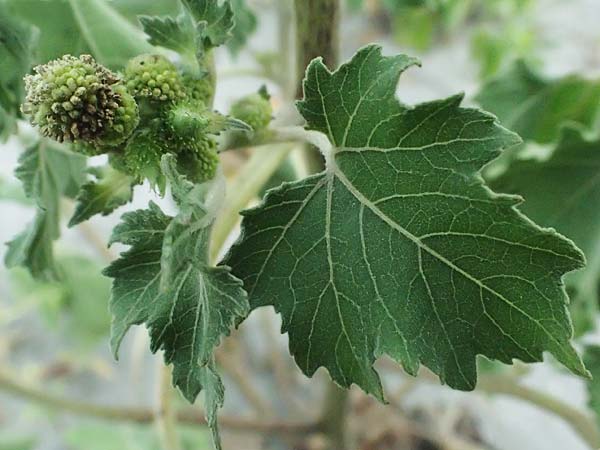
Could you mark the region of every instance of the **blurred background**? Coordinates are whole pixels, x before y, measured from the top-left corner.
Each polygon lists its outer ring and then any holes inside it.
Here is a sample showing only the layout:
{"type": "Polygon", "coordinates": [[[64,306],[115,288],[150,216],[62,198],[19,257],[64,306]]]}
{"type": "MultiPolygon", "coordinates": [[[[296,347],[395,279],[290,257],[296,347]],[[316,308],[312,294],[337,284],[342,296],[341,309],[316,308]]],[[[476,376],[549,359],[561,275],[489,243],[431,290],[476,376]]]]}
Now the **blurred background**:
{"type": "MultiPolygon", "coordinates": [[[[96,217],[75,229],[64,229],[56,250],[65,281],[59,283],[34,281],[25,270],[0,268],[0,450],[148,450],[161,448],[152,419],[160,384],[160,356],[150,354],[146,330],[138,326],[127,335],[118,363],[109,351],[110,318],[108,312],[110,281],[99,273],[118,253],[119,247],[107,249],[108,234],[124,211],[142,207],[157,196],[146,185],[136,187],[135,201],[107,217],[96,217]]],[[[345,0],[340,35],[342,61],[348,58],[360,47],[373,41],[383,44],[385,54],[406,53],[421,58],[423,68],[412,68],[402,78],[397,95],[408,104],[465,92],[468,104],[476,104],[477,93],[521,66],[542,80],[559,80],[572,73],[594,84],[600,77],[600,0],[345,0]]],[[[381,405],[357,389],[351,390],[348,432],[354,448],[362,450],[408,449],[497,450],[583,450],[589,448],[574,425],[581,417],[593,422],[585,382],[566,373],[551,361],[530,366],[501,367],[481,360],[482,386],[474,393],[451,392],[425,373],[415,380],[385,359],[379,362],[390,405],[381,405]],[[556,407],[572,417],[571,423],[556,415],[556,407]],[[521,389],[504,388],[508,378],[521,389]]],[[[221,414],[224,445],[226,449],[327,450],[330,444],[307,426],[318,414],[328,376],[320,370],[312,380],[303,376],[288,355],[286,337],[279,334],[280,320],[270,308],[256,311],[218,351],[217,358],[226,382],[226,402],[221,414]]],[[[285,92],[294,76],[286,65],[293,48],[293,30],[288,0],[250,0],[234,2],[250,38],[217,51],[217,109],[226,111],[233,101],[267,83],[276,112],[287,100],[285,92]]],[[[14,14],[40,29],[39,63],[66,54],[96,51],[85,32],[85,19],[74,14],[67,0],[0,0],[10,8],[0,14],[14,14]]],[[[11,138],[0,146],[0,242],[10,241],[34,215],[34,209],[13,173],[24,139],[11,138]]],[[[176,0],[116,0],[108,3],[135,25],[137,14],[167,14],[177,10],[176,0]]],[[[194,422],[198,415],[175,394],[174,400],[187,419],[181,428],[184,449],[212,449],[209,431],[194,422]]],[[[574,317],[581,343],[598,341],[592,330],[596,319],[587,309],[574,317]]],[[[226,175],[235,174],[252,152],[230,152],[223,158],[226,175]]],[[[291,157],[270,182],[271,186],[300,174],[291,157]]],[[[532,139],[532,152],[543,153],[550,140],[532,139]]],[[[73,204],[63,203],[65,221],[73,211],[73,204]]],[[[502,92],[510,100],[511,90],[502,92]]]]}

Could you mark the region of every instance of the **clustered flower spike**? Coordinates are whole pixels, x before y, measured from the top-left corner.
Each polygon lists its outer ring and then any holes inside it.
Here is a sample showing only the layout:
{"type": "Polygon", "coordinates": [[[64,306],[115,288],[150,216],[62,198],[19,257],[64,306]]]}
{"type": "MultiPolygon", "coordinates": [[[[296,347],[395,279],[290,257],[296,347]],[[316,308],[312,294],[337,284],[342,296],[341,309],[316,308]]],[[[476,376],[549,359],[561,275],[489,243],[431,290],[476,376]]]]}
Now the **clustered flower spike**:
{"type": "Polygon", "coordinates": [[[38,126],[42,134],[59,142],[77,142],[96,146],[111,145],[118,145],[127,139],[138,124],[139,116],[136,102],[120,82],[118,76],[106,68],[100,65],[88,54],[77,57],[68,55],[35,68],[36,74],[25,76],[26,98],[22,108],[24,114],[28,116],[32,124],[38,126]]]}
{"type": "Polygon", "coordinates": [[[214,92],[214,86],[209,76],[207,75],[201,78],[195,78],[188,75],[183,75],[183,83],[188,96],[190,100],[199,102],[208,103],[214,92]]]}
{"type": "Polygon", "coordinates": [[[144,54],[132,59],[127,65],[125,72],[125,77],[127,88],[132,95],[137,98],[144,98],[155,101],[164,102],[168,101],[172,102],[186,97],[183,80],[176,67],[165,57],[160,55],[144,54]]]}

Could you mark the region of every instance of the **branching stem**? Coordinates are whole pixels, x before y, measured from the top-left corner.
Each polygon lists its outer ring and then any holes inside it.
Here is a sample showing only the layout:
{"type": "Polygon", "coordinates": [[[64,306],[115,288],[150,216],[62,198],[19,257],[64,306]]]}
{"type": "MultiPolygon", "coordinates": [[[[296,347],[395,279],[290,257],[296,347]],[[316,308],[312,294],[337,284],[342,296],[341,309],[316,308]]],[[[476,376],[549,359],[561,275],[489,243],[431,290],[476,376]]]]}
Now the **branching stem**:
{"type": "MultiPolygon", "coordinates": [[[[133,407],[114,407],[70,400],[27,385],[0,369],[0,390],[26,400],[45,406],[73,414],[94,417],[100,419],[119,421],[126,421],[144,424],[152,424],[155,419],[155,411],[149,408],[133,407]]],[[[230,417],[220,417],[219,422],[225,428],[245,432],[265,432],[283,434],[302,435],[317,431],[319,426],[314,423],[279,421],[260,421],[230,417]]],[[[176,418],[179,423],[206,425],[204,413],[196,408],[189,407],[176,412],[176,418]]]]}

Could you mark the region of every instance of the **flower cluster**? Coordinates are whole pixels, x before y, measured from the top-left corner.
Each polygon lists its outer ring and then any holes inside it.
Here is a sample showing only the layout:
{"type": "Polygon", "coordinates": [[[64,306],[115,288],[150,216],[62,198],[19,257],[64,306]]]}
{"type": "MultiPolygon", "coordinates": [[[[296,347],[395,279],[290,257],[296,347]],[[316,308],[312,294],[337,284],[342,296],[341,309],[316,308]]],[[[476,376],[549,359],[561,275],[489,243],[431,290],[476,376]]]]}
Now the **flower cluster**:
{"type": "Polygon", "coordinates": [[[138,106],[116,74],[96,63],[89,54],[78,57],[67,55],[61,58],[35,68],[36,73],[25,77],[27,95],[22,107],[23,113],[29,117],[32,124],[38,126],[43,135],[60,142],[78,142],[95,146],[108,145],[117,145],[125,141],[136,127],[139,121],[138,106]]]}

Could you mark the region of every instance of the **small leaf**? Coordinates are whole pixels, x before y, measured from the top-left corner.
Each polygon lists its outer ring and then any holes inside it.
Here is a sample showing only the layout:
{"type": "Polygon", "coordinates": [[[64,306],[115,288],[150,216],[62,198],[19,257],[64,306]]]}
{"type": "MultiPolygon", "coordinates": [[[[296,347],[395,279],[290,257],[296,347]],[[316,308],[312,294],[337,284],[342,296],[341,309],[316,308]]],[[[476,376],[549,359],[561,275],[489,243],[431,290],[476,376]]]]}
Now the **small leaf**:
{"type": "Polygon", "coordinates": [[[120,242],[131,247],[104,271],[105,275],[114,278],[112,295],[110,304],[113,317],[112,346],[116,356],[123,337],[131,325],[145,323],[150,332],[152,352],[163,349],[166,363],[173,364],[173,381],[189,402],[193,402],[200,391],[204,389],[207,420],[213,430],[217,447],[219,442],[216,421],[216,412],[223,402],[223,387],[214,362],[213,353],[222,337],[226,335],[246,317],[249,307],[241,281],[232,276],[227,267],[212,267],[208,262],[208,244],[214,213],[211,212],[210,185],[194,185],[176,172],[174,157],[164,156],[162,165],[181,212],[175,217],[167,216],[152,202],[148,209],[124,214],[122,223],[115,228],[111,242],[120,242]]]}
{"type": "Polygon", "coordinates": [[[581,248],[587,257],[588,263],[586,269],[567,275],[567,286],[574,288],[575,294],[570,305],[575,321],[577,334],[584,332],[592,327],[598,302],[598,283],[600,276],[600,209],[589,206],[600,204],[600,134],[587,136],[581,127],[572,125],[562,130],[560,140],[548,158],[544,160],[532,159],[515,159],[504,173],[490,182],[493,189],[521,195],[525,200],[520,209],[531,218],[543,226],[551,227],[574,241],[577,246],[581,248]]]}
{"type": "Polygon", "coordinates": [[[73,216],[68,223],[70,228],[88,219],[97,214],[107,215],[111,213],[119,207],[131,201],[133,196],[133,187],[135,180],[131,177],[108,166],[88,170],[96,177],[96,181],[90,181],[83,185],[77,197],[76,209],[73,216]]]}
{"type": "Polygon", "coordinates": [[[60,196],[74,197],[78,191],[80,186],[84,180],[86,160],[84,156],[70,152],[62,146],[45,141],[41,142],[26,150],[21,156],[15,174],[22,182],[27,197],[34,199],[38,208],[35,218],[24,231],[9,242],[5,262],[8,267],[23,266],[29,270],[34,278],[43,279],[57,279],[59,275],[53,258],[53,243],[60,235],[60,196]]]}
{"type": "Polygon", "coordinates": [[[149,42],[153,45],[160,46],[184,54],[195,54],[196,48],[196,41],[195,32],[190,22],[184,14],[177,18],[167,17],[162,17],[140,16],[139,20],[143,27],[144,31],[149,37],[149,42]]]}
{"type": "Polygon", "coordinates": [[[231,2],[234,14],[234,19],[235,25],[231,32],[231,38],[227,43],[227,48],[236,56],[239,52],[246,44],[250,35],[254,33],[257,27],[257,18],[253,11],[248,6],[245,0],[233,0],[231,2]]]}
{"type": "Polygon", "coordinates": [[[290,350],[302,370],[309,376],[324,366],[339,385],[349,387],[353,382],[381,399],[383,395],[379,378],[372,365],[377,357],[387,353],[413,375],[422,363],[439,375],[441,380],[454,388],[469,390],[475,387],[477,354],[509,364],[516,358],[529,362],[540,361],[547,350],[576,374],[587,375],[584,365],[570,343],[572,332],[561,275],[583,266],[583,254],[570,242],[553,231],[536,226],[515,208],[520,199],[490,192],[478,172],[504,149],[520,142],[518,136],[498,125],[494,117],[477,109],[460,108],[462,95],[410,107],[399,102],[395,95],[399,75],[417,61],[404,55],[383,57],[379,46],[367,46],[333,73],[318,58],[309,65],[304,83],[304,99],[297,104],[309,127],[328,136],[332,148],[324,150],[328,167],[324,172],[269,192],[262,206],[244,213],[242,235],[225,260],[247,289],[252,308],[271,305],[283,316],[282,331],[289,334],[290,350]]]}
{"type": "Polygon", "coordinates": [[[510,70],[486,83],[476,97],[476,101],[484,108],[497,115],[503,124],[516,132],[526,141],[531,140],[542,144],[551,143],[559,137],[560,127],[564,122],[575,122],[587,127],[592,126],[600,110],[600,81],[588,80],[576,75],[571,75],[553,80],[543,78],[522,61],[518,61],[510,70]]]}
{"type": "Polygon", "coordinates": [[[201,43],[204,52],[223,44],[231,37],[231,31],[234,27],[233,12],[230,2],[226,0],[221,4],[220,0],[181,0],[183,4],[193,19],[197,30],[198,42],[201,43]]]}

